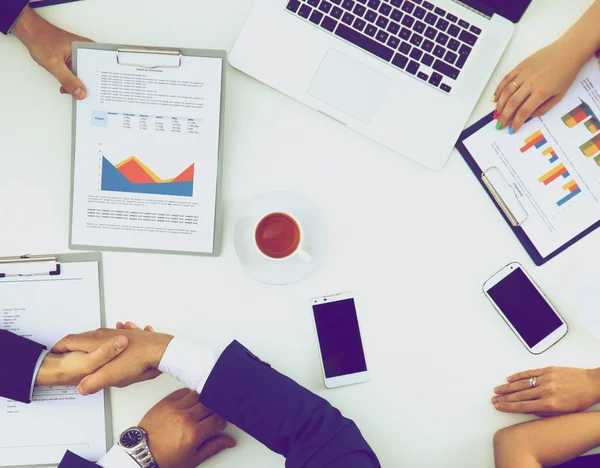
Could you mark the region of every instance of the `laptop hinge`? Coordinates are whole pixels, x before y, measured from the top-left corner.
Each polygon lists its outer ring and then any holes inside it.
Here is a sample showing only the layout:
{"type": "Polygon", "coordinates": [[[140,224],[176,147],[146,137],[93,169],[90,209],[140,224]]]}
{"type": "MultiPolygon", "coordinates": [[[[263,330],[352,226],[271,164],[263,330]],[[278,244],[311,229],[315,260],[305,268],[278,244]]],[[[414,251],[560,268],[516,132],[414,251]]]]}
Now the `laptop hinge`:
{"type": "Polygon", "coordinates": [[[453,2],[458,4],[489,20],[493,15],[495,13],[494,9],[479,0],[452,0],[453,2]]]}

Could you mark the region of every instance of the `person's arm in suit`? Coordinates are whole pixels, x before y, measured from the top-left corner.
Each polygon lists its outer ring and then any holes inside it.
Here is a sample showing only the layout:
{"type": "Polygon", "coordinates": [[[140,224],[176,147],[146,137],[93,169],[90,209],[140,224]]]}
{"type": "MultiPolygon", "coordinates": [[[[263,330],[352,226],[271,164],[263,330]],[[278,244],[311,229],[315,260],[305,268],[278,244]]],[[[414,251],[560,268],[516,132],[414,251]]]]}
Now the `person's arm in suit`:
{"type": "MultiPolygon", "coordinates": [[[[346,418],[326,401],[264,363],[235,340],[220,355],[212,350],[175,338],[166,342],[162,341],[164,335],[137,330],[130,338],[140,339],[139,345],[131,344],[129,352],[82,381],[78,389],[85,394],[92,394],[107,386],[127,382],[138,373],[151,366],[175,377],[200,394],[199,401],[287,459],[286,465],[291,468],[355,468],[379,468],[380,462],[354,423],[346,418]]],[[[104,329],[93,332],[64,338],[53,350],[59,352],[76,350],[91,351],[102,341],[122,331],[104,329]]],[[[128,323],[127,328],[136,327],[128,323]]]]}
{"type": "Polygon", "coordinates": [[[35,61],[53,75],[61,84],[60,93],[72,95],[76,99],[84,99],[86,95],[86,89],[84,85],[70,70],[71,60],[71,46],[74,41],[89,41],[89,39],[65,31],[47,22],[28,6],[28,0],[0,0],[0,33],[14,35],[25,45],[35,61]]]}
{"type": "Polygon", "coordinates": [[[29,0],[3,0],[0,3],[0,33],[7,35],[27,5],[29,0]]]}

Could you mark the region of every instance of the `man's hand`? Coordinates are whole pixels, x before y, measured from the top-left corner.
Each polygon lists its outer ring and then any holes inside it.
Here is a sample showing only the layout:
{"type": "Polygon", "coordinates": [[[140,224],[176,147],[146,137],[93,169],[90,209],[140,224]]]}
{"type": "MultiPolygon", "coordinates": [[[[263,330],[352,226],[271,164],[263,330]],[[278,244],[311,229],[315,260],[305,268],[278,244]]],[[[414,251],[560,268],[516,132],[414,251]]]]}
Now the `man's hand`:
{"type": "Polygon", "coordinates": [[[236,441],[227,435],[218,434],[225,429],[227,424],[222,418],[208,409],[198,401],[198,394],[187,389],[183,389],[175,392],[165,398],[147,413],[139,425],[148,433],[149,447],[158,465],[162,468],[194,468],[203,462],[222,451],[236,445],[236,441]]]}
{"type": "Polygon", "coordinates": [[[53,75],[61,83],[61,93],[71,95],[80,101],[86,97],[86,89],[84,85],[71,71],[71,50],[72,42],[80,41],[91,42],[89,39],[69,33],[47,22],[34,12],[30,7],[26,7],[22,14],[13,27],[11,33],[20,39],[27,48],[35,61],[53,75]]]}
{"type": "Polygon", "coordinates": [[[539,416],[546,416],[583,411],[587,409],[600,401],[600,369],[584,369],[551,367],[549,368],[526,371],[508,377],[508,383],[495,388],[494,392],[498,395],[491,400],[496,409],[502,412],[515,413],[535,414],[539,416]],[[530,377],[536,377],[536,386],[531,389],[530,382],[530,377]]]}
{"type": "Polygon", "coordinates": [[[50,386],[67,385],[78,385],[83,378],[95,372],[103,366],[115,358],[128,347],[128,341],[126,337],[121,334],[103,343],[98,349],[88,354],[83,352],[74,352],[63,354],[47,354],[36,378],[36,385],[50,386]]]}
{"type": "Polygon", "coordinates": [[[98,330],[77,335],[69,335],[56,344],[51,352],[58,353],[63,353],[75,351],[92,352],[98,349],[108,340],[123,334],[128,340],[129,344],[126,351],[118,357],[81,381],[77,390],[83,395],[93,394],[109,386],[124,387],[134,383],[153,379],[159,376],[158,366],[167,347],[173,337],[169,335],[138,329],[98,329],[98,330]]]}

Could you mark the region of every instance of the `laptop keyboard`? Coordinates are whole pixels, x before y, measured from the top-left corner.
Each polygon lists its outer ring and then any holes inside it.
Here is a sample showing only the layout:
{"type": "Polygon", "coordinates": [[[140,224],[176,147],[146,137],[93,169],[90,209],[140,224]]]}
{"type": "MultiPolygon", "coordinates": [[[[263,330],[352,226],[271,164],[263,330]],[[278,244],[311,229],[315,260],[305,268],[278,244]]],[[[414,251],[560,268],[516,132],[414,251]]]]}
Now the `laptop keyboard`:
{"type": "Polygon", "coordinates": [[[418,0],[289,0],[286,9],[292,13],[406,72],[421,81],[446,93],[450,93],[482,31],[479,27],[461,19],[428,1],[418,0]]]}

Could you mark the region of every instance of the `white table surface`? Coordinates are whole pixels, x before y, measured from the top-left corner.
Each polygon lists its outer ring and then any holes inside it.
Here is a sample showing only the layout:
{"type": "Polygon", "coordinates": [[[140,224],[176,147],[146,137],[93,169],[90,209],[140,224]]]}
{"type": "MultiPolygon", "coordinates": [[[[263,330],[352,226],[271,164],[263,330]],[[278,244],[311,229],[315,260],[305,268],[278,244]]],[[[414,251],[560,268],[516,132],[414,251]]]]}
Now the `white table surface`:
{"type": "MultiPolygon", "coordinates": [[[[484,468],[493,466],[492,435],[500,428],[529,418],[500,414],[491,405],[492,388],[513,372],[546,365],[597,366],[600,344],[582,326],[576,312],[576,288],[600,260],[599,230],[542,267],[535,267],[456,150],[442,173],[431,172],[229,67],[228,73],[224,183],[224,249],[219,259],[118,253],[104,254],[107,321],[129,320],[215,346],[223,346],[235,337],[275,367],[334,404],[356,422],[385,467],[431,467],[484,468]],[[253,197],[274,190],[291,190],[318,201],[327,219],[330,243],[325,261],[311,277],[290,287],[267,286],[250,277],[239,264],[233,246],[233,231],[238,214],[253,197]],[[567,320],[571,331],[560,344],[541,356],[530,356],[480,292],[485,279],[510,261],[520,261],[533,275],[567,320]],[[372,380],[368,383],[335,390],[324,389],[308,302],[310,297],[352,289],[357,294],[372,380]]],[[[71,99],[58,93],[58,83],[31,60],[16,38],[0,38],[0,255],[67,252],[71,147],[71,99]]],[[[230,50],[255,0],[89,0],[41,10],[42,15],[61,27],[103,42],[223,49],[230,50]]],[[[592,1],[534,0],[471,118],[472,123],[492,109],[491,96],[499,80],[523,58],[562,34],[592,1]]],[[[157,380],[112,392],[115,435],[135,424],[154,403],[181,384],[164,375],[157,380]]],[[[283,467],[283,460],[235,428],[228,429],[239,441],[238,447],[206,463],[206,467],[283,467]]]]}

